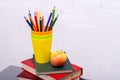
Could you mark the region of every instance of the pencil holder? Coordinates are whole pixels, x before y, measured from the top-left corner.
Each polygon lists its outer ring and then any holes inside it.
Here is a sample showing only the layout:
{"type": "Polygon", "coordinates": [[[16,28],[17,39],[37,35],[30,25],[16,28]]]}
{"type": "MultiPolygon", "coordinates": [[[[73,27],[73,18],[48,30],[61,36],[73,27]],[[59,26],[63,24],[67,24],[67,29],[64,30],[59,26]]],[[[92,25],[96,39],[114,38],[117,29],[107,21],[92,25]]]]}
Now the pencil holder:
{"type": "Polygon", "coordinates": [[[52,29],[51,31],[41,32],[37,32],[33,31],[31,32],[32,44],[35,58],[35,61],[38,63],[47,63],[49,61],[51,49],[52,41],[52,29]]]}

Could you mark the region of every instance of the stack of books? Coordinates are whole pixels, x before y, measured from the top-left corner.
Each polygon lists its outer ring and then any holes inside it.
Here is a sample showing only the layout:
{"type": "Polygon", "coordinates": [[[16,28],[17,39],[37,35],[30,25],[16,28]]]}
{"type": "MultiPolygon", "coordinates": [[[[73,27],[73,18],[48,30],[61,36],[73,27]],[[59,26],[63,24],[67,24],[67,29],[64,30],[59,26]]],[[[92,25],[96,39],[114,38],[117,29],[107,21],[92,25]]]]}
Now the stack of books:
{"type": "Polygon", "coordinates": [[[17,75],[18,80],[79,80],[79,79],[82,75],[83,74],[83,70],[82,67],[78,66],[74,64],[71,64],[69,60],[69,58],[67,61],[64,66],[60,67],[53,67],[50,63],[50,62],[44,64],[40,64],[36,62],[35,61],[33,58],[29,58],[31,59],[24,60],[21,62],[22,66],[22,72],[17,75]]]}

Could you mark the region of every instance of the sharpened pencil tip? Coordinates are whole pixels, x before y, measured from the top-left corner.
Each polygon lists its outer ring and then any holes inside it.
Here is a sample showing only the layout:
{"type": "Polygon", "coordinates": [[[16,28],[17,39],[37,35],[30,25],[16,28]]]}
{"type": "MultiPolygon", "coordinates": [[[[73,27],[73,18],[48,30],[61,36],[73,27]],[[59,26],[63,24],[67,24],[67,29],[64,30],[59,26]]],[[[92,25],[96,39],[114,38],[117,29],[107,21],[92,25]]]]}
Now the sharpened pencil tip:
{"type": "Polygon", "coordinates": [[[27,11],[29,12],[28,15],[31,16],[30,10],[27,11]]]}
{"type": "Polygon", "coordinates": [[[57,15],[57,19],[58,17],[60,15],[57,15]]]}
{"type": "Polygon", "coordinates": [[[24,19],[27,20],[25,16],[24,15],[24,19]]]}

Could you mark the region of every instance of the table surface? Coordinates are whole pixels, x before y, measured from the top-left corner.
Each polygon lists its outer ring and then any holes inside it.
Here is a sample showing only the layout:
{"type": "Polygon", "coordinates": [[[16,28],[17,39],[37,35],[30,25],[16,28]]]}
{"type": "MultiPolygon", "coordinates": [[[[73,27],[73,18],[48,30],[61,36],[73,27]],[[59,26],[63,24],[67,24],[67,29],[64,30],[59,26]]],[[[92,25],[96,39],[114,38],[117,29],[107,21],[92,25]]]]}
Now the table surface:
{"type": "MultiPolygon", "coordinates": [[[[22,71],[21,68],[21,67],[10,65],[12,66],[8,66],[7,68],[0,72],[0,80],[18,80],[16,76],[22,71]]],[[[86,79],[80,78],[80,80],[84,80],[86,79]]]]}

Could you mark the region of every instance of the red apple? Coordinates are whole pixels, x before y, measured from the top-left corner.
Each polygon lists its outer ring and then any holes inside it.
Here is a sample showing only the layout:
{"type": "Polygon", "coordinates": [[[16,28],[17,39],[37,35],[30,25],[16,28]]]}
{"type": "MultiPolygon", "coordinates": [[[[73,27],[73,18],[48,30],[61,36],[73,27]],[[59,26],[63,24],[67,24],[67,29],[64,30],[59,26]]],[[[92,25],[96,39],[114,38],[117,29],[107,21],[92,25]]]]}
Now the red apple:
{"type": "Polygon", "coordinates": [[[61,50],[57,50],[52,52],[51,53],[50,60],[51,64],[55,67],[59,67],[64,65],[65,64],[67,59],[67,55],[61,50]]]}

